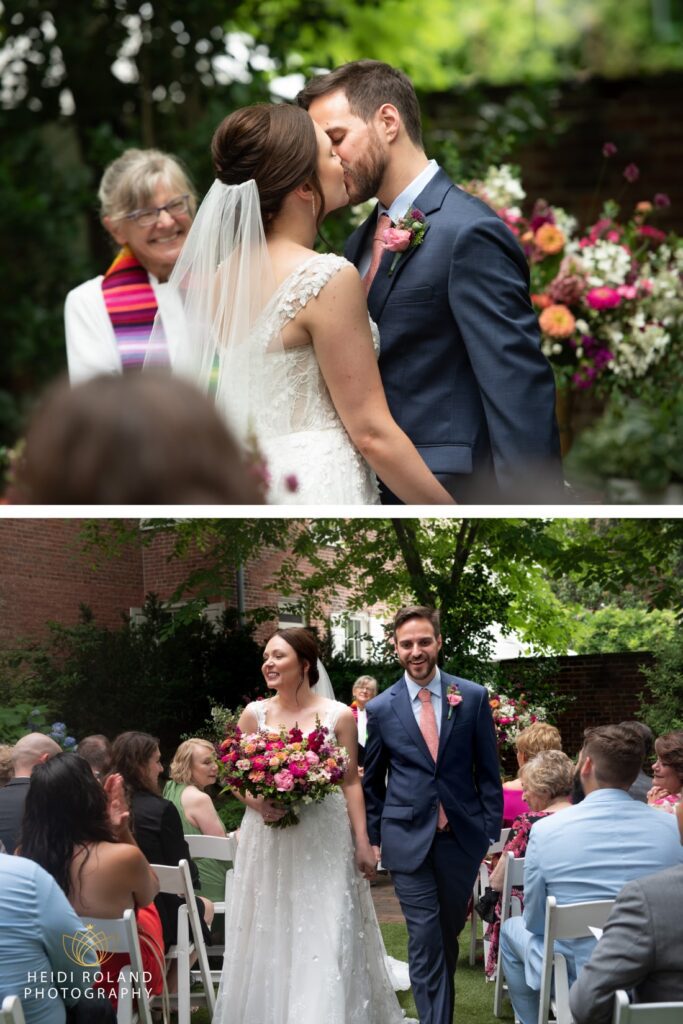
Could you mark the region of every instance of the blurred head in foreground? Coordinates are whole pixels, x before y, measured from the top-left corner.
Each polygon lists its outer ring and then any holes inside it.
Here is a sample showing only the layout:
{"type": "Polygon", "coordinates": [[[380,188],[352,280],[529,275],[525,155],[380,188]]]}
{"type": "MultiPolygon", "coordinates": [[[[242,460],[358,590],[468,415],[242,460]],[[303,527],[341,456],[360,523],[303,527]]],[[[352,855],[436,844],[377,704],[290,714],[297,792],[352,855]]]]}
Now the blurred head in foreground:
{"type": "Polygon", "coordinates": [[[24,456],[19,464],[13,502],[33,504],[247,504],[263,502],[255,480],[243,462],[236,445],[211,402],[190,384],[163,372],[148,371],[142,374],[98,377],[71,389],[65,379],[50,387],[29,425],[24,456]]]}

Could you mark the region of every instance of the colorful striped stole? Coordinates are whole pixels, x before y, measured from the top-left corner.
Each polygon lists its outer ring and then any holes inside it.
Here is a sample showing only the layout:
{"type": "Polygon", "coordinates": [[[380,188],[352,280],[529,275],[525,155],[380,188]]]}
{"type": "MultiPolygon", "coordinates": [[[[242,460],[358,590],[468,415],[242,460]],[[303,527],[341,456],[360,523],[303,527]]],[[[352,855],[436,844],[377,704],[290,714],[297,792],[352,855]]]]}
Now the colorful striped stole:
{"type": "Polygon", "coordinates": [[[124,244],[104,276],[102,283],[103,298],[113,328],[124,374],[125,372],[142,370],[143,364],[168,366],[167,344],[163,332],[163,324],[153,343],[149,341],[157,310],[157,301],[146,270],[134,255],[128,246],[124,244]]]}

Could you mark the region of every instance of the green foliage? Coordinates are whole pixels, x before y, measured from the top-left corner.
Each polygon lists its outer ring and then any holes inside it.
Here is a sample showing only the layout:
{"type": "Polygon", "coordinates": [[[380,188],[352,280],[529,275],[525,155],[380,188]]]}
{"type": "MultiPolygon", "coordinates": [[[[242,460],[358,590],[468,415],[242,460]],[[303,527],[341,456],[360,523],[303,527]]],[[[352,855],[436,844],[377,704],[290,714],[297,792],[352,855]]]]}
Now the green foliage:
{"type": "Polygon", "coordinates": [[[30,703],[21,701],[0,706],[0,742],[12,745],[20,738],[33,730],[30,718],[32,714],[38,714],[44,716],[47,709],[43,706],[37,707],[30,703]]]}
{"type": "Polygon", "coordinates": [[[125,621],[118,630],[101,627],[85,609],[80,623],[71,627],[51,623],[48,639],[4,652],[0,666],[4,680],[3,689],[60,711],[79,736],[100,731],[112,736],[129,728],[157,734],[166,754],[173,753],[181,731],[192,734],[200,726],[211,702],[243,703],[261,690],[260,649],[253,639],[253,627],[239,625],[233,612],[227,612],[217,629],[200,616],[169,629],[168,614],[152,595],[144,605],[145,621],[137,624],[125,621]]]}
{"type": "Polygon", "coordinates": [[[670,610],[648,610],[644,607],[622,608],[608,606],[595,610],[582,609],[576,616],[576,631],[572,645],[578,654],[614,653],[626,651],[656,651],[673,639],[676,626],[676,615],[670,610]]]}
{"type": "Polygon", "coordinates": [[[648,724],[656,735],[661,735],[670,731],[683,728],[683,627],[679,626],[673,637],[658,648],[654,665],[642,667],[648,686],[647,691],[641,695],[641,719],[648,724]]]}

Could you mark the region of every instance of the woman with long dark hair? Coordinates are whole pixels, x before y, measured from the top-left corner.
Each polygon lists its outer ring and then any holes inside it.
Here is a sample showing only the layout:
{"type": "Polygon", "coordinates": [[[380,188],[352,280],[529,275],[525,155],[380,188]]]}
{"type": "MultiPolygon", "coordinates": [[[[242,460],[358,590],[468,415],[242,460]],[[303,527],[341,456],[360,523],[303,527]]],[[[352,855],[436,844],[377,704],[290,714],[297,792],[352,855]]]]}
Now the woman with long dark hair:
{"type": "Polygon", "coordinates": [[[226,950],[214,1024],[283,1024],[290,1021],[322,1021],[333,1024],[367,1021],[376,1024],[401,1024],[403,1017],[384,963],[384,950],[366,876],[373,874],[376,860],[368,840],[363,795],[357,769],[357,733],[352,711],[345,705],[316,693],[318,644],[306,628],[278,629],[265,646],[262,672],[273,697],[247,705],[238,724],[243,733],[298,728],[305,735],[315,730],[318,720],[347,752],[349,761],[341,792],[331,791],[322,802],[297,806],[298,823],[284,828],[267,827],[284,813],[282,802],[247,796],[236,859],[233,896],[226,915],[226,950]]]}
{"type": "MultiPolygon", "coordinates": [[[[112,770],[122,776],[132,811],[133,831],[137,842],[149,863],[176,866],[182,858],[188,861],[194,886],[199,887],[199,871],[191,858],[178,811],[172,803],[161,796],[159,789],[159,778],[163,770],[158,740],[147,733],[129,731],[117,736],[112,746],[112,770]]],[[[166,949],[177,941],[177,913],[181,898],[172,894],[159,893],[154,900],[161,919],[166,949]]],[[[213,918],[213,905],[210,900],[197,896],[197,905],[205,931],[205,940],[210,941],[209,926],[213,918]]]]}
{"type": "MultiPolygon", "coordinates": [[[[34,768],[26,800],[20,843],[20,854],[33,860],[53,876],[79,915],[97,918],[120,918],[126,909],[135,908],[144,967],[152,974],[151,991],[161,992],[163,974],[163,945],[160,920],[153,901],[158,891],[158,881],[130,831],[129,815],[120,775],[109,776],[104,786],[99,783],[86,760],[73,753],[60,753],[34,768]]],[[[107,974],[114,979],[125,957],[107,960],[107,974]]]]}

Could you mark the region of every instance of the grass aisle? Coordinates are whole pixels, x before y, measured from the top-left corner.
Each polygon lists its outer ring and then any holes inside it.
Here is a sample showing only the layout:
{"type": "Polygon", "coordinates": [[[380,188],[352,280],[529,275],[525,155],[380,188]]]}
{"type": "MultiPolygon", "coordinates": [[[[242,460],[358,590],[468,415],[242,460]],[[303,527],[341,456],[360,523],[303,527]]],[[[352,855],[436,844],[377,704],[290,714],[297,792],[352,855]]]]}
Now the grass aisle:
{"type": "MultiPolygon", "coordinates": [[[[486,983],[481,961],[473,968],[468,963],[470,934],[470,926],[467,925],[460,938],[460,954],[456,976],[456,1002],[454,1020],[457,1024],[490,1024],[499,1020],[492,1015],[494,988],[493,983],[486,983]]],[[[407,932],[404,924],[381,924],[380,926],[388,954],[400,960],[407,960],[407,932]]],[[[408,1017],[418,1017],[411,991],[398,994],[399,1001],[408,1017]]],[[[509,1001],[504,999],[502,1021],[513,1021],[514,1019],[509,1001]]]]}

